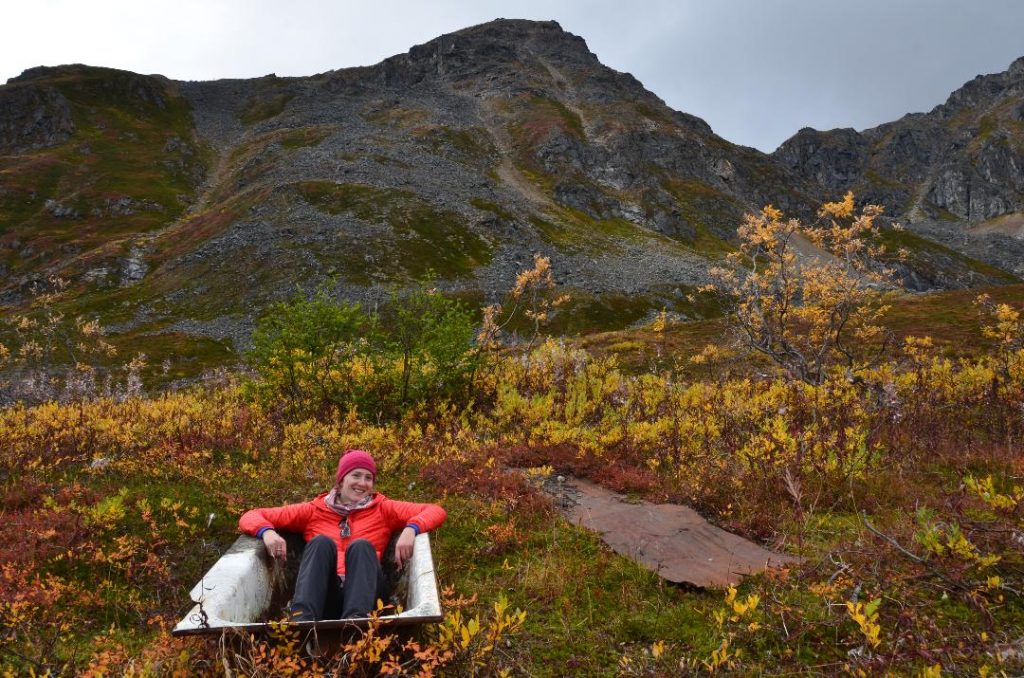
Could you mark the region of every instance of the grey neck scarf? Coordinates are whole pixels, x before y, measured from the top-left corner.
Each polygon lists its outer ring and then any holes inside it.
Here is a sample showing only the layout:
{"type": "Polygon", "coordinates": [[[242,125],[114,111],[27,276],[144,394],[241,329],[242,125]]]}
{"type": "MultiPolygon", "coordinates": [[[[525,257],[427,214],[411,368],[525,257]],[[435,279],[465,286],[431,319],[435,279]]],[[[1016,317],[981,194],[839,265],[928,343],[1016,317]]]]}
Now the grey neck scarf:
{"type": "Polygon", "coordinates": [[[354,504],[346,504],[340,499],[337,487],[334,487],[324,499],[326,506],[334,511],[343,517],[347,517],[352,512],[366,507],[373,499],[376,494],[371,494],[354,504]]]}

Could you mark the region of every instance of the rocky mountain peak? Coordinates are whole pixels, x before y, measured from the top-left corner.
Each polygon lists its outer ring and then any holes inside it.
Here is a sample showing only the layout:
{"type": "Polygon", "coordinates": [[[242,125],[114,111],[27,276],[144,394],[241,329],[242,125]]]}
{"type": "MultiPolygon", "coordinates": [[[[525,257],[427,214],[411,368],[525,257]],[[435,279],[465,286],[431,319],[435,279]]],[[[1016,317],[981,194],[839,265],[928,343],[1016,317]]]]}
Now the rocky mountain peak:
{"type": "MultiPolygon", "coordinates": [[[[814,205],[853,186],[859,198],[901,209],[915,200],[933,213],[1002,214],[1020,201],[991,187],[1015,185],[1018,147],[1005,144],[1004,115],[952,118],[925,113],[868,131],[803,129],[771,156],[720,139],[703,120],[672,109],[629,74],[604,66],[583,41],[554,22],[500,19],[438,37],[372,66],[331,71],[317,76],[185,82],[79,65],[31,69],[0,89],[0,243],[0,303],[20,303],[31,282],[52,271],[72,280],[84,296],[132,286],[132,302],[117,311],[120,332],[162,330],[242,341],[254,313],[276,299],[331,280],[337,295],[368,303],[378,300],[382,289],[434,274],[444,290],[486,300],[497,298],[536,252],[551,257],[559,282],[578,296],[567,323],[635,322],[663,307],[691,316],[700,312],[685,292],[708,282],[708,268],[729,250],[743,214],[770,202],[793,216],[813,215],[814,205]],[[960,148],[981,158],[974,166],[958,161],[960,148]]],[[[923,288],[1001,280],[999,270],[976,275],[970,263],[945,252],[913,264],[923,288]]],[[[1017,75],[990,81],[1005,94],[1017,75]]]]}
{"type": "Polygon", "coordinates": [[[29,83],[43,81],[51,81],[59,79],[70,79],[86,77],[129,78],[136,79],[150,77],[124,70],[105,67],[90,66],[85,64],[76,63],[53,66],[38,66],[26,69],[18,76],[8,79],[7,84],[29,83]]]}
{"type": "Polygon", "coordinates": [[[411,86],[422,81],[442,80],[481,89],[481,93],[486,94],[488,90],[505,90],[522,87],[532,74],[546,77],[550,68],[588,69],[603,68],[598,59],[589,49],[582,38],[564,31],[557,22],[502,19],[492,21],[443,35],[426,43],[412,47],[408,52],[387,59],[375,67],[386,85],[411,86]]]}
{"type": "Polygon", "coordinates": [[[83,64],[69,64],[57,66],[38,66],[26,69],[20,75],[7,79],[7,84],[24,83],[51,78],[55,76],[79,73],[94,69],[83,64]]]}
{"type": "Polygon", "coordinates": [[[927,238],[1020,275],[1024,269],[1024,180],[1024,58],[1018,58],[1005,72],[976,76],[927,113],[908,114],[899,120],[857,133],[850,129],[826,131],[803,129],[780,146],[772,155],[791,169],[821,186],[827,199],[852,189],[859,199],[885,205],[890,213],[927,238]]]}
{"type": "Polygon", "coordinates": [[[1018,58],[1013,62],[1012,62],[1007,71],[1007,74],[1014,79],[1024,79],[1024,56],[1018,58]]]}
{"type": "Polygon", "coordinates": [[[513,57],[521,59],[528,55],[540,55],[598,64],[598,58],[589,50],[584,39],[566,31],[555,21],[540,21],[509,19],[498,19],[440,36],[424,44],[412,47],[407,54],[411,60],[434,59],[439,55],[449,55],[460,52],[468,53],[489,59],[513,57]]]}
{"type": "Polygon", "coordinates": [[[944,104],[936,108],[938,112],[948,115],[953,115],[966,108],[981,106],[1003,96],[1021,93],[1024,82],[1024,57],[1020,57],[1013,62],[1006,71],[994,74],[978,75],[958,89],[952,92],[944,104]]]}
{"type": "Polygon", "coordinates": [[[787,140],[774,152],[774,156],[793,169],[799,169],[806,175],[812,176],[817,182],[832,192],[839,191],[858,175],[859,169],[866,143],[862,135],[852,128],[837,129],[829,131],[819,131],[809,127],[805,127],[798,131],[794,136],[787,140]]]}

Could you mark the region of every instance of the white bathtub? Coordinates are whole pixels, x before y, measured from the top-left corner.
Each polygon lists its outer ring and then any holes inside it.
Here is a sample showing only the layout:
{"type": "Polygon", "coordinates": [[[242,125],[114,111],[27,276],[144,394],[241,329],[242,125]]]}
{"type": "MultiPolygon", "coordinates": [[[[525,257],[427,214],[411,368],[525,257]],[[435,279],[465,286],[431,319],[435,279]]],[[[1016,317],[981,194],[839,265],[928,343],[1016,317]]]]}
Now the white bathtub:
{"type": "MultiPolygon", "coordinates": [[[[280,571],[281,566],[268,555],[262,540],[242,535],[191,590],[191,598],[196,604],[174,628],[173,635],[212,634],[228,629],[252,632],[266,630],[270,625],[265,622],[277,587],[284,586],[284,578],[280,571]]],[[[403,574],[407,579],[404,607],[399,613],[379,616],[381,623],[388,626],[431,623],[443,620],[428,533],[416,536],[413,556],[403,574]]],[[[366,618],[289,623],[291,627],[324,629],[362,626],[369,622],[366,618]]]]}

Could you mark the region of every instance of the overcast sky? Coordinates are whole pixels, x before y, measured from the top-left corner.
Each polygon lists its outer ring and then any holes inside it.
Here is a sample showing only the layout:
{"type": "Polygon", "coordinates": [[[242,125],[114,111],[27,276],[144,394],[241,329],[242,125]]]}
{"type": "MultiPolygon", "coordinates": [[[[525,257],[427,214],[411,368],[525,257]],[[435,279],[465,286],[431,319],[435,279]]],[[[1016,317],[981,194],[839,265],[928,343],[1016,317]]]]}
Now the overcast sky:
{"type": "Polygon", "coordinates": [[[655,0],[627,3],[620,0],[299,0],[1,0],[0,83],[32,66],[84,63],[190,80],[259,76],[272,72],[282,76],[307,75],[344,67],[372,64],[444,33],[497,18],[556,19],[564,29],[583,37],[605,65],[631,73],[672,107],[702,117],[725,139],[770,151],[802,127],[863,129],[941,104],[950,92],[978,74],[1002,71],[1024,52],[1024,0],[655,0]]]}

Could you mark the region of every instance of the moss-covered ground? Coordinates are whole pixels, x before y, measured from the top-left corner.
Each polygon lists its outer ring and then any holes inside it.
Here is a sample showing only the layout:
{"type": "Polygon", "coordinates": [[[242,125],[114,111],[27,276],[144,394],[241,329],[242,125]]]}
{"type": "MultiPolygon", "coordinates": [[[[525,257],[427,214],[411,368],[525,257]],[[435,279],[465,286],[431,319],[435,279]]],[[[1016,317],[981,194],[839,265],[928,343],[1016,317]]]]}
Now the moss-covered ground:
{"type": "Polygon", "coordinates": [[[978,274],[993,282],[1010,283],[1020,282],[1018,278],[1003,270],[966,256],[945,246],[922,237],[905,229],[898,230],[888,228],[881,230],[879,241],[886,249],[893,261],[901,251],[906,253],[907,263],[915,270],[932,279],[941,279],[943,275],[949,275],[951,267],[959,267],[966,272],[978,274]]]}
{"type": "MultiPolygon", "coordinates": [[[[70,139],[56,146],[0,157],[0,180],[5,188],[0,194],[0,239],[11,248],[5,253],[10,273],[26,273],[57,263],[65,265],[66,274],[80,273],[104,258],[101,250],[114,242],[156,229],[177,219],[195,197],[196,189],[211,155],[195,141],[188,104],[160,80],[109,69],[79,68],[54,73],[46,81],[67,100],[75,129],[70,139]],[[91,253],[98,255],[93,261],[75,261],[91,253]]],[[[39,86],[34,82],[22,86],[39,86]]]]}
{"type": "MultiPolygon", "coordinates": [[[[452,211],[437,208],[411,192],[394,189],[385,189],[359,184],[339,184],[328,182],[302,182],[295,187],[300,196],[311,205],[328,214],[350,216],[370,225],[383,223],[391,227],[389,233],[360,239],[359,251],[373,254],[385,262],[393,262],[411,279],[419,279],[431,272],[445,278],[457,278],[471,275],[474,269],[490,262],[494,247],[468,226],[462,216],[452,211]]],[[[343,262],[349,264],[338,268],[353,282],[365,283],[366,262],[357,259],[343,262]]]]}

